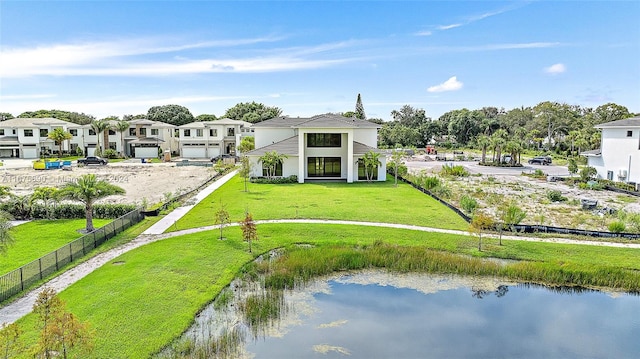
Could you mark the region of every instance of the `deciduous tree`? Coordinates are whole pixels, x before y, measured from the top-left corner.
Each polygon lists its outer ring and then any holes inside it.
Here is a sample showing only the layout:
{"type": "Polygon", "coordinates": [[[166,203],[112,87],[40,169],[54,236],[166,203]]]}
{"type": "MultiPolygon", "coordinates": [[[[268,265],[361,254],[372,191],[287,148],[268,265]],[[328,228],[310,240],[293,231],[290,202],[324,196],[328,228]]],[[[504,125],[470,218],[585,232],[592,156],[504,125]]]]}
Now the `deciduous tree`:
{"type": "Polygon", "coordinates": [[[3,323],[0,327],[0,356],[5,359],[10,359],[16,357],[23,351],[23,347],[20,341],[20,337],[22,334],[22,330],[17,323],[13,323],[9,324],[3,323]]]}
{"type": "Polygon", "coordinates": [[[482,211],[476,211],[472,217],[469,227],[469,232],[478,236],[479,241],[478,244],[478,250],[482,252],[482,236],[483,232],[489,229],[494,225],[494,221],[489,215],[482,211]]]}
{"type": "Polygon", "coordinates": [[[223,117],[252,123],[256,123],[280,116],[282,114],[282,110],[277,107],[269,107],[261,103],[251,102],[239,103],[227,110],[223,117]]]}
{"type": "Polygon", "coordinates": [[[214,215],[215,223],[217,225],[219,225],[220,235],[219,239],[222,240],[224,239],[223,234],[223,230],[224,226],[230,224],[230,216],[227,210],[226,211],[226,206],[222,203],[220,203],[220,206],[214,215]]]}
{"type": "Polygon", "coordinates": [[[75,315],[67,311],[65,303],[60,299],[52,288],[45,288],[38,296],[33,306],[33,312],[38,316],[37,329],[40,330],[40,336],[35,351],[37,357],[49,358],[60,356],[66,359],[74,352],[80,355],[89,353],[93,348],[94,338],[94,334],[90,329],[87,324],[80,322],[75,315]]]}
{"type": "Polygon", "coordinates": [[[392,151],[391,162],[392,167],[394,171],[395,187],[397,187],[398,171],[400,166],[404,164],[405,152],[401,149],[396,149],[392,151]]]}
{"type": "Polygon", "coordinates": [[[244,219],[239,223],[243,234],[243,240],[248,242],[249,248],[249,252],[252,253],[252,242],[258,239],[256,222],[253,219],[251,213],[247,212],[244,219]]]}
{"type": "Polygon", "coordinates": [[[147,113],[147,119],[171,124],[178,126],[188,123],[193,122],[194,118],[190,111],[186,107],[173,104],[168,105],[160,106],[155,106],[150,108],[147,113]]]}

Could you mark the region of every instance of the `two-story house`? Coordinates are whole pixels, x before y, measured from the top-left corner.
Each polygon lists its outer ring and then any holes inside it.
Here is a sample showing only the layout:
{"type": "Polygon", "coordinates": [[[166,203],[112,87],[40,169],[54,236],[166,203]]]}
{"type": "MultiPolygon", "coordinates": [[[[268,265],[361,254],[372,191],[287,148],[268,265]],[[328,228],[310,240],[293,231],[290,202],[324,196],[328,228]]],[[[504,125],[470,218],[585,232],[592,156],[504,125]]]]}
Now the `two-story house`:
{"type": "Polygon", "coordinates": [[[588,165],[595,168],[598,173],[598,177],[616,181],[640,183],[640,117],[634,117],[621,120],[596,125],[595,128],[601,129],[601,148],[596,150],[583,152],[582,155],[586,156],[588,161],[588,165]]]}
{"type": "Polygon", "coordinates": [[[380,163],[374,176],[377,181],[386,181],[386,158],[377,148],[377,131],[381,126],[368,121],[331,114],[324,114],[306,118],[277,117],[253,125],[256,149],[248,153],[252,169],[251,177],[261,177],[267,174],[259,158],[271,151],[287,156],[276,169],[276,175],[285,177],[296,175],[300,184],[313,179],[328,180],[344,180],[349,183],[366,179],[363,166],[358,160],[371,150],[380,154],[380,163]]]}
{"type": "Polygon", "coordinates": [[[236,148],[240,141],[242,135],[248,133],[245,129],[250,127],[252,123],[225,118],[214,121],[193,122],[179,126],[179,138],[180,156],[183,158],[195,158],[193,159],[212,158],[221,155],[236,155],[236,148]]]}
{"type": "MultiPolygon", "coordinates": [[[[17,158],[39,158],[41,154],[50,153],[57,153],[58,147],[54,141],[48,138],[49,133],[57,128],[61,128],[66,132],[78,131],[79,125],[69,122],[53,118],[16,118],[0,122],[0,157],[8,158],[12,157],[17,158]]],[[[76,141],[72,140],[63,142],[63,151],[69,151],[74,144],[77,145],[79,141],[77,138],[76,141]]]]}
{"type": "Polygon", "coordinates": [[[158,157],[160,151],[168,150],[173,153],[177,153],[178,149],[178,143],[175,137],[175,132],[176,126],[161,122],[144,119],[134,119],[129,122],[129,128],[123,132],[117,131],[115,128],[117,121],[109,121],[111,128],[98,136],[89,124],[81,126],[82,146],[86,154],[90,156],[94,154],[99,142],[101,148],[116,150],[117,153],[124,153],[127,157],[138,158],[153,158],[158,157]]]}

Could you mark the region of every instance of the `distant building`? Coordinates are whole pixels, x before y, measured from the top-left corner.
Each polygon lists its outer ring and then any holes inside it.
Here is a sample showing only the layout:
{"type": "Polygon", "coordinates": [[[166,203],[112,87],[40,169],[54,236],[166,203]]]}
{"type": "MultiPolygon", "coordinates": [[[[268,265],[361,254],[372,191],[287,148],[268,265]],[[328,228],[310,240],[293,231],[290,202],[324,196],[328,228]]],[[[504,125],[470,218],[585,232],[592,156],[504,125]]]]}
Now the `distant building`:
{"type": "Polygon", "coordinates": [[[601,129],[601,145],[600,149],[580,153],[587,157],[588,165],[595,168],[598,173],[598,177],[614,181],[640,183],[640,116],[596,125],[595,128],[601,129]]]}
{"type": "Polygon", "coordinates": [[[349,183],[366,179],[363,166],[357,160],[370,151],[381,153],[380,160],[381,164],[374,175],[376,181],[386,181],[386,157],[377,147],[377,131],[381,126],[365,120],[330,114],[325,114],[307,118],[276,117],[253,125],[256,149],[247,154],[252,165],[252,177],[262,177],[267,173],[258,159],[266,153],[274,151],[287,157],[276,170],[276,175],[284,177],[296,175],[300,184],[308,180],[319,179],[344,180],[349,183]]]}
{"type": "Polygon", "coordinates": [[[212,121],[192,122],[179,126],[179,137],[180,157],[198,159],[205,158],[209,159],[221,155],[237,155],[236,150],[242,136],[253,135],[250,129],[252,123],[224,118],[218,120],[212,121]]]}

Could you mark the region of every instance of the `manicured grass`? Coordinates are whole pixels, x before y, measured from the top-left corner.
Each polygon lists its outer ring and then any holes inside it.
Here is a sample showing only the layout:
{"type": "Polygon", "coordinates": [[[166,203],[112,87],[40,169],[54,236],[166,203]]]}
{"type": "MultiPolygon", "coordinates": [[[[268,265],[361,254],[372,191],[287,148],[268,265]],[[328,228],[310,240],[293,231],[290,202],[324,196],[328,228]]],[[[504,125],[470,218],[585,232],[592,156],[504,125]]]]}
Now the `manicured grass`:
{"type": "MultiPolygon", "coordinates": [[[[85,228],[86,222],[84,219],[75,219],[71,220],[39,220],[30,222],[14,227],[11,231],[14,240],[13,245],[11,245],[5,255],[0,255],[0,275],[7,273],[41,257],[82,236],[78,230],[85,228]]],[[[94,226],[97,228],[106,224],[112,220],[105,219],[94,219],[94,226]]]]}
{"type": "Polygon", "coordinates": [[[244,183],[242,177],[236,176],[204,200],[168,230],[173,231],[215,224],[214,213],[224,204],[233,222],[240,221],[248,209],[256,220],[294,218],[333,219],[408,224],[451,229],[467,229],[467,223],[449,209],[432,198],[403,183],[395,187],[391,177],[384,183],[371,183],[361,182],[349,184],[345,183],[270,184],[249,184],[249,192],[244,192],[244,183]]]}
{"type": "MultiPolygon", "coordinates": [[[[236,275],[242,266],[259,254],[274,248],[300,243],[308,243],[327,248],[338,246],[365,246],[381,241],[388,244],[415,247],[416,251],[431,249],[474,257],[496,257],[523,260],[528,262],[514,264],[514,270],[501,272],[510,275],[521,275],[523,271],[532,273],[532,277],[557,273],[553,278],[589,278],[595,275],[607,281],[606,273],[622,273],[631,285],[640,288],[640,250],[604,247],[509,241],[499,246],[496,239],[485,240],[484,252],[477,252],[477,239],[462,235],[452,235],[383,228],[326,224],[321,225],[293,224],[266,224],[258,226],[259,240],[253,243],[254,254],[247,253],[247,244],[241,241],[241,233],[238,227],[226,228],[223,233],[228,240],[220,241],[216,230],[172,238],[150,244],[125,254],[92,273],[60,294],[61,298],[67,302],[69,309],[83,321],[88,321],[96,331],[96,348],[90,358],[146,358],[180,335],[191,323],[195,314],[218,294],[236,275]]],[[[33,328],[35,316],[29,315],[18,322],[25,331],[24,341],[33,344],[36,338],[33,328]]],[[[466,273],[452,265],[449,272],[466,273]]],[[[473,265],[467,272],[475,273],[473,265]]]]}

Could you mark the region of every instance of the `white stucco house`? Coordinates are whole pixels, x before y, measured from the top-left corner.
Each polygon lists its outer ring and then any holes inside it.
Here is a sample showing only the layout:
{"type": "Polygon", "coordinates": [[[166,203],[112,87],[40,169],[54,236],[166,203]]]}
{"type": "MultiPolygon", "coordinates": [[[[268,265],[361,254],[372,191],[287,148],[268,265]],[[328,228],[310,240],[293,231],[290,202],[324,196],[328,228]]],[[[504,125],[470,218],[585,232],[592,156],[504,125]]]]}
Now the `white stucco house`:
{"type": "Polygon", "coordinates": [[[368,121],[331,114],[324,114],[306,118],[277,117],[253,125],[256,150],[247,153],[251,164],[251,177],[263,177],[266,173],[259,158],[268,152],[274,151],[288,156],[276,169],[276,175],[284,177],[296,175],[300,184],[310,180],[343,180],[349,183],[356,181],[366,180],[363,167],[358,165],[358,160],[369,151],[380,152],[380,164],[373,178],[378,181],[386,181],[386,157],[377,147],[377,132],[380,126],[368,121]]]}
{"type": "MultiPolygon", "coordinates": [[[[89,125],[81,125],[53,118],[16,118],[0,122],[0,157],[7,158],[19,158],[34,159],[38,158],[43,154],[54,154],[58,152],[58,147],[53,140],[48,138],[48,134],[56,128],[61,128],[72,135],[71,140],[63,142],[62,151],[74,153],[78,147],[88,156],[94,155],[98,144],[98,136],[89,125]]],[[[129,121],[130,126],[128,130],[122,133],[112,129],[106,131],[106,135],[101,135],[99,140],[101,147],[113,149],[120,153],[124,152],[128,157],[141,158],[157,158],[160,151],[170,150],[173,154],[178,152],[178,142],[175,136],[175,125],[143,119],[129,121]],[[106,136],[106,146],[103,145],[106,136]]],[[[110,125],[115,125],[117,121],[111,121],[110,125]]]]}
{"type": "Polygon", "coordinates": [[[582,155],[586,156],[588,161],[588,165],[595,168],[598,173],[598,177],[615,181],[626,182],[640,183],[640,116],[596,125],[595,128],[601,129],[601,145],[600,149],[583,152],[582,155]]]}
{"type": "Polygon", "coordinates": [[[251,133],[247,130],[252,126],[252,123],[225,118],[214,121],[193,122],[179,126],[179,138],[180,156],[183,158],[212,158],[221,155],[236,155],[236,148],[239,143],[242,136],[246,133],[251,133]]]}
{"type": "MultiPolygon", "coordinates": [[[[35,159],[40,157],[41,153],[54,153],[58,151],[58,147],[53,140],[48,138],[49,133],[56,128],[61,128],[65,131],[78,133],[81,129],[81,125],[53,118],[16,118],[0,122],[0,157],[5,158],[18,158],[35,159]]],[[[76,136],[73,140],[63,142],[63,151],[69,151],[72,146],[78,146],[82,141],[80,137],[76,136]]]]}
{"type": "MultiPolygon", "coordinates": [[[[100,135],[99,142],[102,148],[114,149],[119,153],[124,153],[127,157],[138,158],[154,158],[158,157],[160,151],[168,150],[173,153],[177,153],[178,149],[178,142],[175,136],[175,132],[176,126],[158,121],[153,121],[145,119],[135,119],[129,121],[130,127],[124,132],[120,132],[113,129],[118,121],[110,121],[111,129],[107,130],[106,140],[108,140],[106,146],[102,143],[105,141],[105,134],[100,135]]],[[[89,124],[81,126],[82,146],[83,152],[89,156],[94,155],[96,149],[98,144],[98,137],[89,124]]],[[[74,131],[70,132],[75,136],[74,131]]]]}

